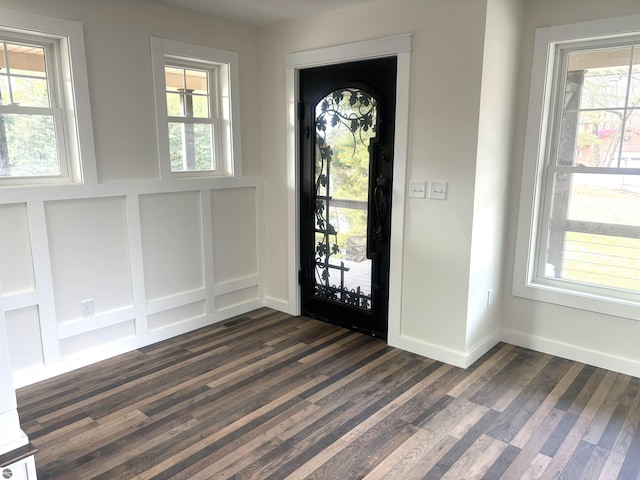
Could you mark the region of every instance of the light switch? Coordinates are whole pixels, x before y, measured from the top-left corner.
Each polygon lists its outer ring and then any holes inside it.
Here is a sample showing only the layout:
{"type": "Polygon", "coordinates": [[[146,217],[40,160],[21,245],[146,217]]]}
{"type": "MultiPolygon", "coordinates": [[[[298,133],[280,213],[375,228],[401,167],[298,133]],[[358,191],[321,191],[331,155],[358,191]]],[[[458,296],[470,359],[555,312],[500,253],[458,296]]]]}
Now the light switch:
{"type": "Polygon", "coordinates": [[[422,198],[422,199],[426,198],[426,181],[422,180],[411,180],[409,186],[409,197],[412,198],[422,198]]]}
{"type": "Polygon", "coordinates": [[[447,200],[447,191],[448,183],[443,181],[431,181],[429,184],[429,198],[439,200],[447,200]]]}

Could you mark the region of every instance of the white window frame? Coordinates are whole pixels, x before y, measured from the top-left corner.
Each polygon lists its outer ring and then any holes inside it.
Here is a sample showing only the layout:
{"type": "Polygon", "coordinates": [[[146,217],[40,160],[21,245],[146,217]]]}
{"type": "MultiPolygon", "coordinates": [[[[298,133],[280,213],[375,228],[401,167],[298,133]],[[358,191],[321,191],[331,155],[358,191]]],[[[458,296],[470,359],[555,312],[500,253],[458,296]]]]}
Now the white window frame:
{"type": "Polygon", "coordinates": [[[543,228],[548,214],[543,212],[545,192],[546,141],[551,139],[550,126],[554,98],[553,91],[554,68],[558,63],[556,59],[557,48],[587,41],[594,42],[594,48],[601,43],[604,47],[613,40],[623,40],[640,35],[640,15],[623,17],[536,29],[525,144],[521,192],[512,293],[516,296],[632,319],[640,320],[640,295],[625,298],[605,295],[601,289],[591,291],[587,288],[571,289],[570,282],[554,282],[537,275],[537,269],[541,247],[537,241],[539,229],[543,228]]]}
{"type": "MultiPolygon", "coordinates": [[[[220,93],[219,80],[220,76],[219,67],[214,65],[204,65],[197,63],[174,59],[165,57],[165,67],[171,67],[183,69],[190,69],[206,71],[208,79],[207,84],[209,117],[167,116],[168,123],[195,124],[205,124],[210,125],[213,129],[211,154],[214,168],[207,171],[196,171],[196,173],[213,174],[219,173],[221,169],[219,163],[223,161],[222,150],[222,141],[220,127],[220,93]]],[[[182,175],[193,173],[193,171],[183,172],[172,172],[172,174],[182,175]]],[[[170,90],[165,90],[166,96],[170,90]]]]}
{"type": "Polygon", "coordinates": [[[56,82],[54,94],[61,114],[56,121],[56,129],[61,175],[42,177],[0,177],[0,187],[40,184],[71,183],[97,184],[97,173],[84,41],[83,26],[78,22],[0,8],[0,33],[4,37],[14,38],[18,42],[24,37],[27,42],[36,38],[43,45],[48,45],[53,58],[52,64],[47,64],[48,73],[56,82]]]}
{"type": "Polygon", "coordinates": [[[242,176],[241,160],[239,88],[239,63],[238,54],[234,52],[196,45],[155,37],[151,37],[152,72],[156,113],[157,137],[160,178],[166,180],[181,178],[194,178],[228,176],[242,176]],[[191,171],[175,172],[171,171],[168,124],[171,120],[167,113],[166,86],[164,69],[166,64],[171,63],[209,69],[217,73],[216,88],[211,93],[217,97],[211,101],[217,103],[218,119],[213,127],[217,134],[214,138],[217,168],[213,171],[191,171]]]}

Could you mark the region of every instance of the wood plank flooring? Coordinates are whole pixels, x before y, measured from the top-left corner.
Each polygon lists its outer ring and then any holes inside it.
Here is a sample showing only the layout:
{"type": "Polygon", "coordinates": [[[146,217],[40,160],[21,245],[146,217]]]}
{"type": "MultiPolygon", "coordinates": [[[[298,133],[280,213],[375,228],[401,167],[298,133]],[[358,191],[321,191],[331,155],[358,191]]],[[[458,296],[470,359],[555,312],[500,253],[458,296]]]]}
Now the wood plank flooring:
{"type": "Polygon", "coordinates": [[[367,479],[574,479],[640,479],[640,379],[501,343],[467,371],[389,347],[382,341],[304,317],[296,318],[264,308],[252,313],[96,364],[17,391],[19,410],[24,429],[37,449],[36,462],[39,479],[367,479]]]}

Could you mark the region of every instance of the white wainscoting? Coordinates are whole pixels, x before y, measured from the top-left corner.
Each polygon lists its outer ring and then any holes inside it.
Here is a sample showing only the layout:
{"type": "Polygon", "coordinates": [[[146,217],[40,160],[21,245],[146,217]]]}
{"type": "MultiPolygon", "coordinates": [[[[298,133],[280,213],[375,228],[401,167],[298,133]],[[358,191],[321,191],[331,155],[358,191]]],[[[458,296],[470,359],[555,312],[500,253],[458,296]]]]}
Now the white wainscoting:
{"type": "Polygon", "coordinates": [[[0,193],[0,292],[9,334],[9,348],[16,388],[23,386],[265,306],[263,282],[265,261],[264,240],[264,191],[260,177],[192,179],[193,180],[124,182],[92,185],[3,189],[0,193]],[[94,302],[94,315],[82,316],[79,302],[90,299],[94,302]]]}

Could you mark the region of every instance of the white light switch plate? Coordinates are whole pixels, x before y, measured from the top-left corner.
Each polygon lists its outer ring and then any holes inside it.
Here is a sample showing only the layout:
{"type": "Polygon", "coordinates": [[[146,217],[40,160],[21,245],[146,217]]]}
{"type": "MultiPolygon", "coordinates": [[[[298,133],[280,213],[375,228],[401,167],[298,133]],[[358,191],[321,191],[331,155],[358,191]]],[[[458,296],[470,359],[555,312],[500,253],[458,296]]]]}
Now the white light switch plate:
{"type": "Polygon", "coordinates": [[[422,180],[410,180],[409,187],[409,197],[412,198],[422,198],[422,199],[426,198],[426,181],[422,180]]]}
{"type": "Polygon", "coordinates": [[[447,195],[448,183],[443,181],[431,181],[429,184],[429,198],[439,200],[447,200],[447,195]]]}

